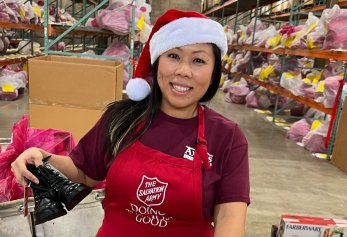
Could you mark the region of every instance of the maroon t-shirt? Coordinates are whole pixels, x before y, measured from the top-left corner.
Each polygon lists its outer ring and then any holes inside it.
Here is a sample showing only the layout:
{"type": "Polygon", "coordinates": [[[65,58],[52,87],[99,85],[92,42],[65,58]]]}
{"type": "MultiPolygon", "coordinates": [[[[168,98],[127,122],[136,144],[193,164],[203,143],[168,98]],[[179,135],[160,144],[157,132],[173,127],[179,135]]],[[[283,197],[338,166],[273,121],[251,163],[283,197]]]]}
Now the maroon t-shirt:
{"type": "MultiPolygon", "coordinates": [[[[249,191],[250,193],[249,177],[248,154],[248,143],[243,133],[238,125],[205,106],[205,136],[207,143],[209,159],[212,164],[212,168],[207,171],[203,171],[203,211],[205,216],[212,216],[214,204],[230,202],[241,202],[250,203],[249,191]]],[[[140,140],[145,145],[161,151],[179,159],[192,159],[194,155],[194,149],[197,136],[197,117],[189,119],[180,119],[171,117],[159,110],[148,130],[140,140]]],[[[103,149],[104,135],[103,123],[107,115],[104,114],[96,124],[80,141],[76,148],[71,152],[70,156],[73,160],[76,166],[79,168],[89,177],[96,180],[105,180],[112,157],[108,155],[103,149]]]]}

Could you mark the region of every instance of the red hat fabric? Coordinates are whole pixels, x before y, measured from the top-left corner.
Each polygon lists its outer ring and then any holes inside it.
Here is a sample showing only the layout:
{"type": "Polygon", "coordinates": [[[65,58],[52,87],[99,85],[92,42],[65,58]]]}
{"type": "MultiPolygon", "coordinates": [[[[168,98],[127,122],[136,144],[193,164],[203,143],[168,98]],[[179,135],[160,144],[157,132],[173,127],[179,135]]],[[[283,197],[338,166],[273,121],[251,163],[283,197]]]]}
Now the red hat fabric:
{"type": "Polygon", "coordinates": [[[129,81],[126,87],[126,93],[131,100],[138,101],[142,100],[148,96],[150,92],[150,87],[149,82],[152,68],[151,66],[161,54],[173,48],[180,47],[187,45],[199,43],[214,43],[221,51],[223,57],[227,51],[227,39],[222,26],[218,23],[197,12],[180,11],[180,10],[171,9],[158,18],[150,34],[147,42],[141,54],[134,74],[134,78],[129,81]]]}

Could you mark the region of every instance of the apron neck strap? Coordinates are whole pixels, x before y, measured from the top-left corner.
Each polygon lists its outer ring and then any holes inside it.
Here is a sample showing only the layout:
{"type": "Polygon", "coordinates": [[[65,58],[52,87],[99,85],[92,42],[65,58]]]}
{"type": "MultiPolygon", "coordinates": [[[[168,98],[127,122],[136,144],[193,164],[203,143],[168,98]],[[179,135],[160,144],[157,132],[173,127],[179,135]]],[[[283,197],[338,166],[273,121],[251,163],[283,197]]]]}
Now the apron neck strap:
{"type": "Polygon", "coordinates": [[[196,144],[194,161],[199,159],[195,159],[196,158],[196,154],[198,154],[203,164],[205,170],[207,170],[211,168],[211,167],[210,163],[208,159],[207,144],[204,133],[205,133],[204,110],[203,106],[199,105],[198,106],[198,129],[197,140],[196,144]]]}

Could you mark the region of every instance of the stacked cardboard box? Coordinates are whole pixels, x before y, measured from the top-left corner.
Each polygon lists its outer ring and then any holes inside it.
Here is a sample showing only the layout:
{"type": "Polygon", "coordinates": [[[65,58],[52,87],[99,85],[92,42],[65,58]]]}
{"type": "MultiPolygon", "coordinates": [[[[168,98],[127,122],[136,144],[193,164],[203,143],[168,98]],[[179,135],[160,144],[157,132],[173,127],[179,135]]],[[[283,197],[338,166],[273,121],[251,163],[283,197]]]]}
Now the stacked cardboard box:
{"type": "Polygon", "coordinates": [[[102,60],[82,59],[82,58],[63,56],[54,56],[53,55],[40,57],[29,59],[29,96],[30,126],[37,128],[53,128],[72,132],[76,142],[91,128],[100,117],[105,107],[108,103],[122,99],[123,79],[123,65],[121,62],[102,60]]]}

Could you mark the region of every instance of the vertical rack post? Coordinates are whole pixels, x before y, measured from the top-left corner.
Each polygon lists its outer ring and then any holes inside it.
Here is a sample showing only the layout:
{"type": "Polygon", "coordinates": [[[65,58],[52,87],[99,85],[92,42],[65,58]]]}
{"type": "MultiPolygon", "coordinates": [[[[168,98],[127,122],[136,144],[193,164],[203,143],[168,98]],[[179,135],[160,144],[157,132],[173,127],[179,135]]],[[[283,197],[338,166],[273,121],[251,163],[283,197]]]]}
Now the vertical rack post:
{"type": "Polygon", "coordinates": [[[47,56],[48,52],[47,54],[48,50],[48,22],[49,16],[48,18],[49,13],[48,8],[48,0],[44,0],[44,51],[47,56]]]}
{"type": "Polygon", "coordinates": [[[239,10],[239,1],[237,1],[236,9],[236,13],[235,17],[234,21],[235,19],[234,26],[234,33],[235,35],[237,28],[236,30],[237,26],[237,22],[238,18],[237,20],[238,16],[239,10]]]}
{"type": "MultiPolygon", "coordinates": [[[[336,112],[334,121],[332,121],[333,123],[332,129],[329,141],[328,148],[327,156],[327,160],[330,160],[332,154],[335,141],[336,134],[338,127],[339,121],[341,114],[344,100],[345,96],[344,90],[342,87],[338,100],[336,112]]],[[[347,64],[345,64],[344,77],[344,83],[346,86],[347,78],[347,64]]]]}
{"type": "Polygon", "coordinates": [[[254,45],[254,40],[256,28],[256,25],[258,16],[259,4],[259,0],[257,0],[257,5],[256,5],[254,18],[255,18],[253,30],[252,41],[252,45],[254,45]]]}
{"type": "Polygon", "coordinates": [[[133,70],[134,70],[133,66],[133,62],[134,58],[133,59],[134,53],[134,46],[135,28],[135,14],[136,4],[136,0],[133,0],[132,3],[132,14],[131,29],[130,46],[130,59],[128,64],[129,68],[129,78],[130,80],[133,76],[133,70]]]}

